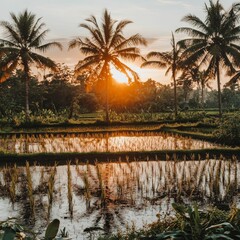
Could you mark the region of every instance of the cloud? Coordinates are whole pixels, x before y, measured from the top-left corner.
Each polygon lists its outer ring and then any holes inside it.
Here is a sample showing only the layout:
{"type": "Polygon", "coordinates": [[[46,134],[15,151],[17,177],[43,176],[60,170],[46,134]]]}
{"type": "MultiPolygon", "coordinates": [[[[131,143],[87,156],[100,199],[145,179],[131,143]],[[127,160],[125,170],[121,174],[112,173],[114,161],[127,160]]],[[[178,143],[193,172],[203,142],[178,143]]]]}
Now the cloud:
{"type": "Polygon", "coordinates": [[[191,7],[191,5],[186,3],[182,1],[174,0],[157,0],[160,4],[165,5],[172,5],[183,6],[181,7],[187,8],[191,7]]]}

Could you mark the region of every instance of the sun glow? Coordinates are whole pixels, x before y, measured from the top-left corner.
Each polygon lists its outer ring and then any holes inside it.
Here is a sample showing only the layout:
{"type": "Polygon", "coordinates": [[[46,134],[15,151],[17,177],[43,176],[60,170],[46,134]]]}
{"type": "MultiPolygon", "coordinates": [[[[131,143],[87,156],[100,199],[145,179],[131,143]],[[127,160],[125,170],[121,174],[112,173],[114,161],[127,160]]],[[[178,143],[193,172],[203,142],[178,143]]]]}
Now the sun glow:
{"type": "Polygon", "coordinates": [[[120,71],[116,69],[112,64],[111,67],[111,73],[113,78],[119,83],[128,83],[128,79],[125,74],[124,74],[120,71]]]}

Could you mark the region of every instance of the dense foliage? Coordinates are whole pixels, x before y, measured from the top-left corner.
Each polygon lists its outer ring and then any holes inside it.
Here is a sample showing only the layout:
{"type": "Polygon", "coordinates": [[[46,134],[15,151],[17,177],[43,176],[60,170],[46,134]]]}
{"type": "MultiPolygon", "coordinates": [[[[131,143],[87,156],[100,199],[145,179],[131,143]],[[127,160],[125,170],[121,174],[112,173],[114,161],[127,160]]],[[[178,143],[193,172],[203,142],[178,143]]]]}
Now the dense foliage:
{"type": "Polygon", "coordinates": [[[236,146],[240,144],[240,118],[239,114],[235,114],[233,115],[229,115],[224,117],[220,123],[219,127],[218,128],[214,133],[214,134],[219,140],[231,145],[236,146]]]}
{"type": "Polygon", "coordinates": [[[43,43],[47,30],[44,23],[33,14],[26,10],[17,15],[11,13],[11,22],[1,21],[0,26],[9,33],[7,39],[0,39],[0,81],[5,81],[0,83],[0,117],[2,123],[18,125],[24,122],[24,111],[26,121],[45,123],[75,121],[80,121],[82,114],[99,113],[97,120],[103,120],[104,110],[106,111],[106,120],[129,121],[125,114],[142,114],[142,120],[147,121],[159,120],[153,117],[155,113],[170,113],[166,118],[172,118],[172,113],[175,113],[175,120],[179,120],[183,116],[182,112],[204,110],[209,111],[219,109],[219,116],[224,112],[239,110],[240,106],[240,92],[238,84],[239,76],[239,64],[240,49],[239,45],[240,33],[239,29],[240,15],[240,9],[239,4],[234,4],[227,11],[219,1],[210,1],[205,6],[205,16],[204,20],[190,14],[182,18],[192,26],[179,28],[178,31],[188,34],[190,38],[176,42],[172,33],[171,51],[159,52],[152,51],[146,55],[147,59],[142,66],[154,66],[167,68],[166,73],[170,73],[173,80],[172,84],[164,85],[152,79],[142,82],[137,74],[123,60],[145,60],[140,53],[139,45],[146,45],[146,41],[139,33],[128,37],[124,36],[123,31],[131,21],[127,20],[113,20],[108,10],[104,11],[103,17],[100,22],[93,15],[86,19],[85,23],[80,24],[81,29],[87,30],[89,37],[80,37],[73,40],[68,44],[70,48],[78,47],[84,58],[80,60],[72,72],[66,65],[57,65],[50,59],[35,53],[35,50],[45,51],[53,46],[62,47],[58,42],[43,43]],[[112,74],[112,68],[121,72],[127,76],[128,83],[119,83],[112,74]],[[233,78],[221,89],[220,87],[220,76],[223,72],[220,67],[233,78]],[[218,91],[210,88],[211,82],[217,78],[218,91]],[[45,76],[35,75],[31,69],[33,64],[38,67],[37,71],[45,76]],[[45,74],[46,68],[50,68],[51,72],[45,74]]]}
{"type": "Polygon", "coordinates": [[[240,211],[236,207],[232,207],[232,209],[228,212],[220,210],[216,208],[210,209],[206,211],[199,210],[196,205],[192,206],[188,206],[173,204],[173,207],[176,213],[175,216],[162,219],[160,215],[158,216],[158,220],[148,226],[144,229],[138,230],[133,226],[127,233],[120,233],[106,237],[98,238],[104,240],[136,240],[134,239],[151,240],[176,239],[181,240],[218,240],[222,239],[235,240],[240,239],[240,228],[239,230],[240,211]]]}

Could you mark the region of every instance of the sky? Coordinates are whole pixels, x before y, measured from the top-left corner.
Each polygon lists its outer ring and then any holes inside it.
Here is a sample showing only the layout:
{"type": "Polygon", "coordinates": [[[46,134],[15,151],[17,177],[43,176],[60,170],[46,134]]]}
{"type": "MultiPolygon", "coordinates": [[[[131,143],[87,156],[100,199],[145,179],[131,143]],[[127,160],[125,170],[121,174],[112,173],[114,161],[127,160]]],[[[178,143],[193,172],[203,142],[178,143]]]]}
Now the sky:
{"type": "MultiPolygon", "coordinates": [[[[62,52],[56,49],[48,51],[45,55],[60,63],[64,63],[73,68],[76,63],[83,57],[77,48],[72,50],[68,51],[68,45],[69,41],[78,36],[87,36],[87,32],[79,27],[79,23],[84,23],[85,19],[92,15],[96,16],[99,21],[101,21],[102,14],[105,8],[111,12],[112,19],[119,20],[127,19],[134,22],[125,28],[124,35],[129,36],[138,33],[145,37],[149,42],[148,46],[141,48],[143,56],[150,51],[165,51],[170,50],[170,46],[171,32],[182,26],[188,25],[180,20],[189,13],[196,15],[204,20],[204,4],[209,1],[195,0],[43,0],[39,1],[35,0],[1,0],[0,20],[10,21],[10,12],[17,14],[23,10],[27,9],[33,13],[38,17],[42,17],[42,20],[50,31],[45,39],[49,41],[57,40],[63,44],[64,48],[62,52]]],[[[139,65],[130,63],[130,66],[139,73],[142,81],[151,78],[165,84],[170,82],[170,77],[165,77],[164,70],[154,69],[140,69],[139,65]]],[[[233,1],[229,0],[221,0],[221,2],[226,9],[230,8],[233,1]]],[[[183,37],[176,33],[176,39],[183,37]]],[[[4,36],[0,30],[0,39],[4,36]]]]}

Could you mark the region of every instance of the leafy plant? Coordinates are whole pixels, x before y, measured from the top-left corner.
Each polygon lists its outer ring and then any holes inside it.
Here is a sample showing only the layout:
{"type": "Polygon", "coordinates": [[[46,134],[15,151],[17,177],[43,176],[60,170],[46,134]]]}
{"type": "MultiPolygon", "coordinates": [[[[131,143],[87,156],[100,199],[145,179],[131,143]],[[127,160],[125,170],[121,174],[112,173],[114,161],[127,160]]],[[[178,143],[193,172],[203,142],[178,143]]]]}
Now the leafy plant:
{"type": "MultiPolygon", "coordinates": [[[[19,240],[26,239],[30,240],[39,239],[38,237],[37,239],[37,234],[24,227],[17,223],[15,218],[9,218],[8,220],[0,222],[0,240],[19,240]]],[[[47,227],[44,237],[44,240],[50,240],[57,239],[59,240],[68,237],[68,233],[64,228],[59,237],[57,237],[57,235],[59,228],[60,222],[58,219],[54,219],[47,227]]]]}
{"type": "MultiPolygon", "coordinates": [[[[172,205],[177,214],[177,217],[180,222],[181,227],[170,231],[163,232],[154,236],[140,238],[147,240],[153,239],[158,240],[168,239],[189,240],[218,240],[222,239],[231,240],[235,240],[240,239],[240,232],[238,227],[233,225],[229,222],[224,222],[212,225],[211,226],[212,220],[212,216],[211,212],[204,212],[199,210],[195,203],[193,207],[189,206],[180,205],[173,203],[172,205]]],[[[233,223],[238,218],[239,220],[239,213],[236,209],[229,214],[229,219],[233,223]]]]}
{"type": "Polygon", "coordinates": [[[222,120],[218,128],[214,133],[214,135],[219,141],[223,141],[229,144],[234,145],[239,145],[240,143],[240,118],[239,114],[232,114],[234,115],[225,116],[222,120]]]}

